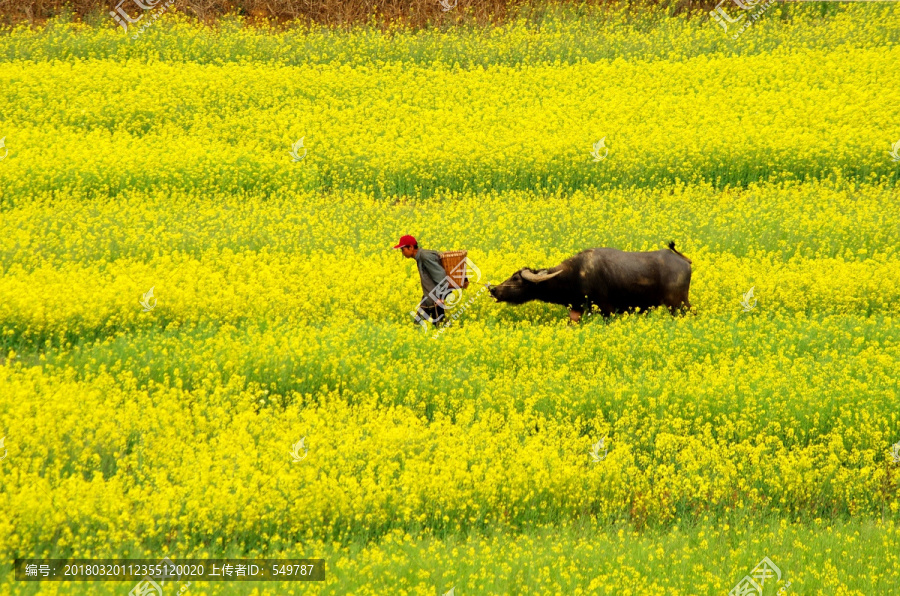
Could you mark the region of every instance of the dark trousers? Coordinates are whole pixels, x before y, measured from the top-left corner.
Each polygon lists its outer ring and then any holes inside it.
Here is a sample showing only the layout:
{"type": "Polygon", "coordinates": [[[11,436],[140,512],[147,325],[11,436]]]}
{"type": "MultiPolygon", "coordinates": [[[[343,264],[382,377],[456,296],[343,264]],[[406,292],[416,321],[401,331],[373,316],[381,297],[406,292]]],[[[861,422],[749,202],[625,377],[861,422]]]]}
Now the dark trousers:
{"type": "Polygon", "coordinates": [[[435,304],[431,306],[420,305],[420,307],[432,320],[435,327],[438,327],[444,316],[445,309],[439,305],[435,304]]]}
{"type": "Polygon", "coordinates": [[[430,307],[424,307],[423,310],[425,310],[433,320],[435,328],[436,326],[437,328],[444,317],[445,309],[441,306],[436,304],[430,307]]]}

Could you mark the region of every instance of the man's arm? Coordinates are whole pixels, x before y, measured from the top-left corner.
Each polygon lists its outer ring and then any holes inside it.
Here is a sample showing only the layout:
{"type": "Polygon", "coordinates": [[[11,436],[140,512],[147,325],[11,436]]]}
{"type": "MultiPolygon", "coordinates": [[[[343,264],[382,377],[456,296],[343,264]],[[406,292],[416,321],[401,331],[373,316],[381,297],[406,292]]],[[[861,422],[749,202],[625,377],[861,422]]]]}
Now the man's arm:
{"type": "MultiPolygon", "coordinates": [[[[421,253],[421,257],[420,261],[421,265],[420,275],[424,292],[423,298],[428,304],[432,303],[431,293],[441,281],[443,281],[446,276],[445,270],[441,264],[438,255],[433,253],[421,253]]],[[[437,301],[442,304],[442,300],[443,296],[437,295],[437,301]]]]}

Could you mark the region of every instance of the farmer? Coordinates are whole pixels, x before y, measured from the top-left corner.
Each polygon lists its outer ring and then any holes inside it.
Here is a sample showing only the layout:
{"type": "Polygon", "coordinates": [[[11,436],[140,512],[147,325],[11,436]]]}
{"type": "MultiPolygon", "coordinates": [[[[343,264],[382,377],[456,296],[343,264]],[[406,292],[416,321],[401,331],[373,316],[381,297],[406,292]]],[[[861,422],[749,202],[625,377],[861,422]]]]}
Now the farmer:
{"type": "Polygon", "coordinates": [[[446,283],[441,284],[447,276],[437,251],[425,249],[420,249],[415,238],[410,235],[403,235],[394,249],[400,249],[403,256],[407,258],[415,258],[419,272],[423,296],[417,309],[416,324],[424,318],[420,316],[424,311],[436,328],[444,313],[444,304],[443,300],[446,296],[446,283]]]}

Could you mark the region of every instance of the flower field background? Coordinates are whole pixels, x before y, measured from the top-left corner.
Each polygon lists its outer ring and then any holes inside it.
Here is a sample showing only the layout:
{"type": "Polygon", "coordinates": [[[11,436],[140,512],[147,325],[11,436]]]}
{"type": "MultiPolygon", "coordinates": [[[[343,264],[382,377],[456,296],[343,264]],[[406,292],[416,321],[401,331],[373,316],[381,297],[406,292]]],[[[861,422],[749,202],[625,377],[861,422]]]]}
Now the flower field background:
{"type": "Polygon", "coordinates": [[[670,17],[661,12],[551,10],[541,23],[515,19],[500,26],[411,32],[259,30],[228,21],[213,30],[169,14],[133,42],[110,28],[56,22],[41,30],[6,29],[0,37],[0,134],[9,153],[0,163],[0,431],[8,454],[0,463],[0,592],[7,594],[126,594],[132,584],[14,582],[14,558],[324,557],[325,583],[193,582],[188,594],[495,594],[725,594],[766,555],[785,573],[765,596],[790,583],[787,594],[889,594],[900,582],[900,465],[890,453],[900,438],[900,166],[888,153],[900,136],[899,6],[777,6],[734,43],[706,18],[670,17]],[[433,250],[467,249],[484,282],[498,283],[523,266],[549,267],[587,247],[655,250],[671,239],[693,262],[690,315],[655,311],[568,324],[565,308],[538,303],[511,308],[469,288],[466,311],[436,338],[408,316],[422,294],[414,265],[389,248],[406,232],[433,250]],[[604,136],[610,154],[596,163],[589,151],[604,136]],[[608,455],[596,463],[588,452],[604,436],[608,455]],[[157,306],[145,313],[138,301],[152,286],[157,306]],[[290,450],[303,437],[309,455],[295,463],[290,450]],[[288,152],[302,136],[306,157],[294,162],[288,152]],[[740,301],[752,286],[758,304],[746,312],[740,301]]]}

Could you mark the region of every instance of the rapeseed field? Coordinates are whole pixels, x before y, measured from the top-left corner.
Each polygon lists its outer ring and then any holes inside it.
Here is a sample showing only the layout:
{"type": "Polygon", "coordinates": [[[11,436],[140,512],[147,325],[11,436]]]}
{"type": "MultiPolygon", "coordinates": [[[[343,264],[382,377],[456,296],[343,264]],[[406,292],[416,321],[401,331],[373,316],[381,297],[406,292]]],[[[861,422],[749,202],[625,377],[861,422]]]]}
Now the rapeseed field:
{"type": "Polygon", "coordinates": [[[660,9],[549,10],[538,24],[525,18],[493,27],[401,32],[253,29],[228,20],[212,30],[169,12],[134,41],[113,27],[56,22],[42,29],[11,28],[0,39],[0,361],[0,590],[5,594],[127,594],[135,582],[26,582],[13,579],[16,558],[314,558],[326,561],[325,582],[176,582],[166,594],[729,594],[766,556],[779,570],[761,586],[763,594],[884,595],[900,586],[900,195],[900,104],[891,99],[900,82],[900,9],[895,6],[776,6],[733,41],[706,14],[672,18],[660,9]],[[522,267],[550,267],[588,247],[657,251],[670,239],[692,260],[691,312],[674,317],[665,309],[569,321],[565,307],[536,302],[517,307],[494,302],[480,284],[501,282],[522,267]],[[448,328],[421,329],[410,315],[422,294],[415,265],[390,248],[402,234],[414,234],[425,249],[469,251],[474,283],[448,328]]]}

